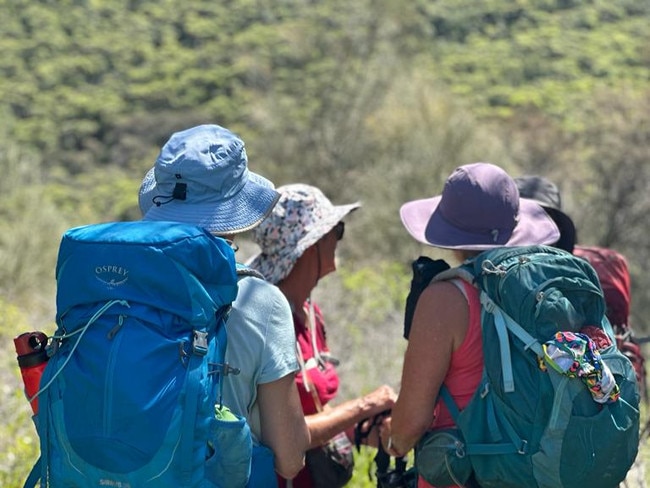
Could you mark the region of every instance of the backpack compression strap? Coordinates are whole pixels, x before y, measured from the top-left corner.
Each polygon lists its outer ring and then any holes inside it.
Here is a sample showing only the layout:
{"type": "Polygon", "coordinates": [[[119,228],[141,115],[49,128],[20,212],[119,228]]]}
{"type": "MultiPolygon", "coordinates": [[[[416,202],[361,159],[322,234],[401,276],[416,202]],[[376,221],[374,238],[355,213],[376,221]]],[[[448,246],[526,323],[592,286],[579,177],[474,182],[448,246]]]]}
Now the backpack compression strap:
{"type": "Polygon", "coordinates": [[[42,461],[40,455],[38,459],[32,468],[22,488],[35,488],[37,483],[40,478],[41,465],[42,461]]]}
{"type": "MultiPolygon", "coordinates": [[[[492,402],[491,397],[487,396],[486,401],[488,401],[488,416],[487,420],[491,438],[495,441],[491,443],[473,443],[464,445],[464,452],[468,455],[491,455],[525,453],[527,442],[519,437],[510,424],[500,417],[497,420],[497,413],[492,402]],[[499,425],[502,425],[508,436],[509,440],[504,441],[499,430],[499,425]]],[[[460,412],[451,394],[444,384],[440,387],[440,395],[456,424],[460,412]]],[[[452,449],[456,449],[455,440],[446,447],[452,449]]],[[[490,393],[486,389],[485,394],[490,393]]]]}
{"type": "Polygon", "coordinates": [[[517,338],[523,342],[525,350],[532,349],[538,357],[543,357],[543,350],[542,346],[537,339],[532,336],[500,308],[485,292],[481,291],[480,297],[483,310],[487,313],[491,313],[494,317],[494,323],[499,340],[504,391],[507,393],[515,391],[511,357],[508,336],[508,332],[513,333],[517,338]]]}

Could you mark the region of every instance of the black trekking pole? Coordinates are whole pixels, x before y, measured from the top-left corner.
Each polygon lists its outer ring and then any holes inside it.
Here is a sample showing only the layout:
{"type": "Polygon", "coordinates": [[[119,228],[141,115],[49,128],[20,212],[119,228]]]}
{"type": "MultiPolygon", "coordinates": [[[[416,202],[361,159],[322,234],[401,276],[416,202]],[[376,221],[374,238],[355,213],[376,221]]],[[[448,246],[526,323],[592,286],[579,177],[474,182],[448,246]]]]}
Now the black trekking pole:
{"type": "Polygon", "coordinates": [[[380,440],[377,448],[377,452],[374,458],[374,460],[376,467],[375,475],[377,482],[377,488],[390,488],[390,474],[388,469],[390,465],[390,457],[388,453],[384,450],[380,440]]]}
{"type": "Polygon", "coordinates": [[[413,470],[407,470],[407,460],[405,456],[395,457],[395,465],[393,469],[390,469],[391,456],[386,452],[380,443],[377,450],[377,453],[374,459],[377,467],[376,474],[377,484],[377,488],[415,488],[417,478],[413,470]]]}
{"type": "MultiPolygon", "coordinates": [[[[376,467],[375,476],[377,484],[377,488],[415,488],[417,477],[414,470],[407,470],[407,460],[405,456],[395,458],[395,466],[391,470],[391,456],[384,450],[380,439],[379,441],[374,461],[376,467]]],[[[389,409],[373,417],[372,420],[366,419],[358,423],[355,428],[355,444],[358,452],[362,443],[369,435],[373,427],[378,426],[385,417],[390,414],[389,409]]],[[[368,476],[372,479],[369,468],[368,476]]]]}

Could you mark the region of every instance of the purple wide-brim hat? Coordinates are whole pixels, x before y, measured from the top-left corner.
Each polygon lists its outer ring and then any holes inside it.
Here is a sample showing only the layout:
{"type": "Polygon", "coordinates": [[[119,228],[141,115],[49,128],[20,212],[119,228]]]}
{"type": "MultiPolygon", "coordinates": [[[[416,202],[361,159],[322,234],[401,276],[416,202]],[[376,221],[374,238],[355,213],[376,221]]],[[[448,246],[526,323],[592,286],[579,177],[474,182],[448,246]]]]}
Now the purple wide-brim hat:
{"type": "Polygon", "coordinates": [[[556,242],[560,236],[557,226],[541,206],[534,201],[520,198],[516,183],[502,168],[489,163],[475,163],[459,167],[448,177],[441,196],[407,202],[400,209],[401,220],[409,233],[421,243],[446,249],[485,250],[503,246],[550,245],[556,242]]]}

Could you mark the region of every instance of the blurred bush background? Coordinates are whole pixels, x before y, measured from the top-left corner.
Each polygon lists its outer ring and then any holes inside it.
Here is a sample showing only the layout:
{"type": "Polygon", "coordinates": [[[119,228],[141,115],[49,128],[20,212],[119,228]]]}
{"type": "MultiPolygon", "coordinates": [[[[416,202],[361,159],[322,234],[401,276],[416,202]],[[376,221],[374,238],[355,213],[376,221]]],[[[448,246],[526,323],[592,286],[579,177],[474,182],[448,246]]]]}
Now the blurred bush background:
{"type": "MultiPolygon", "coordinates": [[[[633,282],[632,321],[638,335],[650,334],[650,276],[643,271],[650,257],[647,227],[650,199],[650,3],[631,0],[414,0],[406,3],[393,0],[193,0],[0,0],[0,193],[0,250],[1,366],[0,486],[20,486],[37,453],[29,406],[23,397],[11,339],[25,330],[53,331],[56,257],[60,235],[68,227],[96,222],[139,219],[136,190],[162,145],[173,132],[200,123],[219,123],[239,133],[246,142],[251,168],[280,184],[301,181],[319,186],[336,204],[362,200],[364,208],[352,215],[339,251],[339,272],[324,279],[316,293],[328,321],[333,352],[341,359],[342,400],[386,382],[398,388],[403,348],[402,319],[412,260],[420,254],[449,258],[414,242],[400,224],[398,210],[403,201],[438,194],[447,175],[458,165],[478,161],[497,162],[514,176],[536,172],[559,184],[565,209],[577,222],[580,243],[614,247],[628,256],[633,282]]],[[[370,486],[363,468],[352,486],[370,486]]],[[[241,260],[256,251],[251,244],[242,246],[241,260]]]]}

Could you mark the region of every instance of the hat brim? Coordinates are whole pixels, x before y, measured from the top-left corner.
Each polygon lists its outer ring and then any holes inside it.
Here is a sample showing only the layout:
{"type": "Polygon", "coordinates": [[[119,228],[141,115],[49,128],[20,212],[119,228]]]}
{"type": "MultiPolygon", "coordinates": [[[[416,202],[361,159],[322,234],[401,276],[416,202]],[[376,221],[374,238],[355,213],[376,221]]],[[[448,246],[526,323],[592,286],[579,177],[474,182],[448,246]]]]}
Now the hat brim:
{"type": "Polygon", "coordinates": [[[552,207],[544,207],[543,207],[556,224],[560,233],[560,238],[554,246],[567,251],[573,253],[574,248],[577,241],[577,232],[574,223],[570,217],[562,211],[552,207]]]}
{"type": "Polygon", "coordinates": [[[297,261],[307,249],[313,245],[326,235],[342,220],[350,213],[361,206],[361,202],[356,202],[352,204],[340,205],[334,206],[333,211],[316,226],[302,237],[294,246],[285,246],[279,252],[274,254],[260,253],[252,257],[246,264],[259,272],[271,283],[276,284],[283,280],[291,271],[297,261]]]}
{"type": "Polygon", "coordinates": [[[532,200],[520,199],[519,214],[519,221],[510,234],[501,234],[494,239],[491,235],[484,233],[474,233],[457,227],[445,220],[437,210],[442,196],[437,196],[431,198],[417,200],[405,203],[400,210],[400,216],[403,224],[411,236],[421,243],[441,248],[450,249],[476,250],[481,251],[503,246],[544,245],[554,244],[560,236],[558,228],[552,219],[541,206],[532,200]]]}
{"type": "Polygon", "coordinates": [[[152,200],[158,193],[153,168],[147,174],[143,180],[139,196],[139,202],[144,220],[168,221],[192,224],[203,228],[212,233],[223,235],[242,233],[256,227],[270,213],[280,196],[270,181],[255,173],[248,171],[248,179],[240,191],[228,199],[221,201],[217,206],[213,203],[188,203],[178,200],[173,200],[160,205],[155,205],[152,200]]]}

